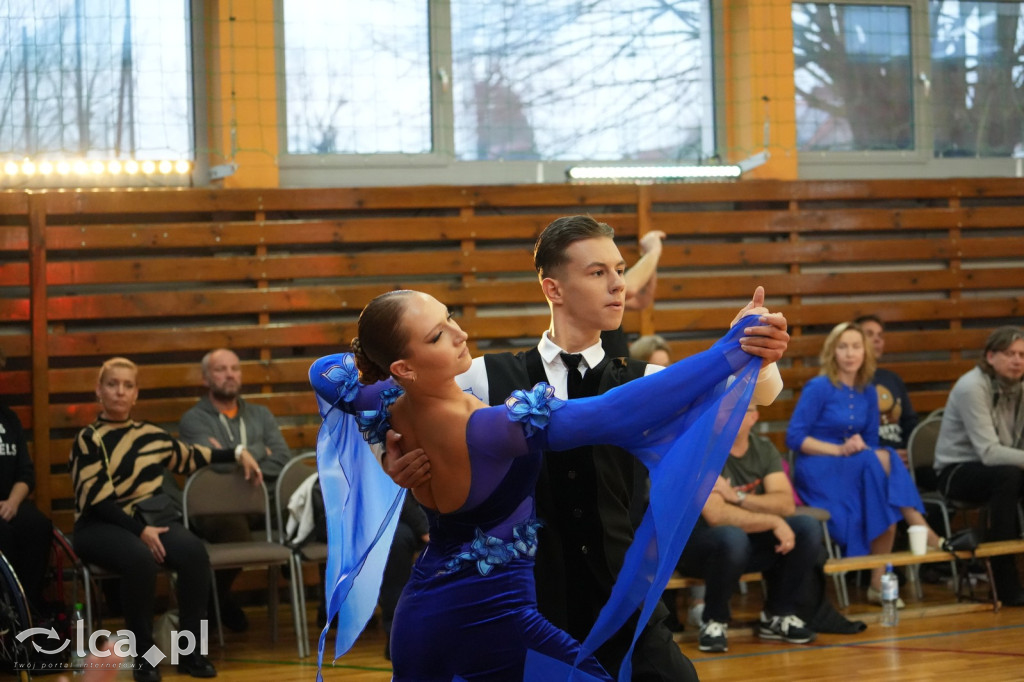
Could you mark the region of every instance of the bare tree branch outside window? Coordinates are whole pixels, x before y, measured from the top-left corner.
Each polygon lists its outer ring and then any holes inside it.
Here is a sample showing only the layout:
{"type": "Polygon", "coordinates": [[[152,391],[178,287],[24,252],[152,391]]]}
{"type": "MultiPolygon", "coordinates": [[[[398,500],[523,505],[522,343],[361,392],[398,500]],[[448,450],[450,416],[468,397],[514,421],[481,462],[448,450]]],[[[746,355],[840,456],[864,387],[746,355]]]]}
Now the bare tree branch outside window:
{"type": "Polygon", "coordinates": [[[97,158],[193,158],[187,31],[187,11],[185,2],[150,2],[146,0],[7,0],[0,5],[0,149],[15,157],[48,158],[84,157],[97,158]]]}

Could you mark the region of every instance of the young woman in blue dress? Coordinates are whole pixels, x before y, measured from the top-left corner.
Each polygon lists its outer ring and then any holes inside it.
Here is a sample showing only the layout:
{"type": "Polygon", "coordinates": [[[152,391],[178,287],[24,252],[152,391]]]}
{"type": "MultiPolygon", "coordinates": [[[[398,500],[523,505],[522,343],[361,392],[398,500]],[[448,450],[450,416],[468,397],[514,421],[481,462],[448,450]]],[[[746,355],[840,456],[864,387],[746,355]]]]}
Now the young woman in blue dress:
{"type": "MultiPolygon", "coordinates": [[[[340,623],[335,655],[343,654],[367,620],[403,493],[360,446],[382,443],[390,426],[402,434],[402,450],[423,449],[430,458],[431,478],[413,491],[431,521],[430,542],[419,558],[396,611],[390,646],[395,680],[456,680],[566,679],[575,667],[575,680],[611,680],[592,654],[601,641],[579,643],[537,613],[533,569],[537,525],[533,495],[543,452],[605,442],[628,449],[649,467],[652,483],[651,504],[625,560],[610,601],[594,629],[612,634],[640,608],[640,624],[650,617],[689,532],[717,476],[757,384],[762,359],[748,353],[751,328],[765,324],[767,310],[756,308],[708,351],[595,397],[561,401],[547,384],[513,392],[504,405],[490,407],[460,389],[454,378],[468,369],[471,362],[466,336],[441,302],[420,292],[396,291],[375,298],[362,312],[353,354],[330,355],[315,362],[309,372],[325,421],[318,441],[318,458],[332,549],[327,568],[328,618],[340,623]]],[[[629,665],[623,665],[619,679],[629,679],[629,665]]],[[[327,629],[320,635],[322,657],[327,629]]]]}
{"type": "MultiPolygon", "coordinates": [[[[805,384],[790,421],[786,440],[788,447],[796,453],[796,491],[808,505],[822,507],[830,511],[829,531],[848,557],[892,552],[896,522],[903,520],[909,525],[926,525],[920,496],[912,479],[901,459],[893,449],[879,445],[879,406],[875,388],[871,381],[876,366],[871,347],[859,325],[841,322],[827,337],[820,354],[820,374],[805,384]]],[[[881,569],[874,569],[868,593],[869,601],[880,602],[881,569]]],[[[940,547],[940,539],[929,527],[928,546],[940,547]]]]}

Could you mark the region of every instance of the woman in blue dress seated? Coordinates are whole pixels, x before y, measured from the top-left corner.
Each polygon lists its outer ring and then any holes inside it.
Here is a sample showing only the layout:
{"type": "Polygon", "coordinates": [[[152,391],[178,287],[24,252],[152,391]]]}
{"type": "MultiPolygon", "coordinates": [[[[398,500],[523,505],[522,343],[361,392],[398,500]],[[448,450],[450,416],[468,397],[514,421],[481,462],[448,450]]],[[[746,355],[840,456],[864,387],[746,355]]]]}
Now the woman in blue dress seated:
{"type": "MultiPolygon", "coordinates": [[[[879,406],[875,387],[871,382],[876,366],[872,351],[860,327],[853,323],[840,323],[830,332],[820,354],[820,375],[805,384],[790,421],[786,438],[787,446],[797,454],[796,489],[806,504],[826,508],[830,512],[829,531],[848,557],[892,552],[896,521],[905,520],[908,525],[926,525],[920,495],[902,460],[894,450],[879,444],[879,406]]],[[[867,600],[880,603],[880,581],[883,570],[873,569],[867,600]]],[[[940,539],[929,527],[928,547],[940,547],[940,539]]]]}
{"type": "MultiPolygon", "coordinates": [[[[327,513],[330,550],[326,574],[328,623],[320,638],[321,662],[328,628],[337,619],[336,657],[348,650],[371,615],[404,493],[383,472],[368,446],[382,442],[390,426],[402,434],[402,451],[422,448],[430,459],[430,481],[411,491],[428,514],[431,539],[416,564],[397,607],[390,641],[395,680],[427,681],[476,680],[610,680],[592,652],[639,609],[639,624],[649,619],[689,533],[723,463],[754,390],[761,360],[742,349],[744,327],[758,324],[766,310],[756,309],[706,352],[596,397],[562,402],[544,382],[527,391],[515,391],[504,404],[491,408],[457,386],[454,378],[471,367],[466,335],[440,302],[420,292],[397,291],[378,296],[362,311],[352,353],[320,358],[309,370],[324,420],[318,443],[318,463],[327,513]],[[533,563],[539,521],[534,515],[534,489],[544,450],[564,450],[590,443],[618,444],[636,455],[651,471],[651,502],[609,601],[586,641],[581,644],[543,618],[536,609],[533,563]]],[[[630,679],[627,655],[619,679],[630,679]]]]}

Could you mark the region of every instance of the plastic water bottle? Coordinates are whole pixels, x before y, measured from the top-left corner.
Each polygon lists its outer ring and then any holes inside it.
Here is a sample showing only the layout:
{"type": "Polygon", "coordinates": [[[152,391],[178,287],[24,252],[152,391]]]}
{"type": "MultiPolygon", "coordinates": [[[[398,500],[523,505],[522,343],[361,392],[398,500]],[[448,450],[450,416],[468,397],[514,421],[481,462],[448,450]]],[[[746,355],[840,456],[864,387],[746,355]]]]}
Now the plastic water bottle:
{"type": "Polygon", "coordinates": [[[73,677],[79,677],[84,675],[84,670],[85,658],[86,652],[80,646],[84,648],[86,640],[85,625],[83,611],[83,605],[80,603],[76,603],[72,614],[71,631],[72,640],[70,650],[70,658],[69,663],[73,677]]]}
{"type": "Polygon", "coordinates": [[[885,573],[881,576],[881,594],[882,604],[881,625],[889,627],[898,625],[899,617],[897,605],[899,595],[899,585],[897,576],[893,571],[892,564],[887,564],[885,573]]]}

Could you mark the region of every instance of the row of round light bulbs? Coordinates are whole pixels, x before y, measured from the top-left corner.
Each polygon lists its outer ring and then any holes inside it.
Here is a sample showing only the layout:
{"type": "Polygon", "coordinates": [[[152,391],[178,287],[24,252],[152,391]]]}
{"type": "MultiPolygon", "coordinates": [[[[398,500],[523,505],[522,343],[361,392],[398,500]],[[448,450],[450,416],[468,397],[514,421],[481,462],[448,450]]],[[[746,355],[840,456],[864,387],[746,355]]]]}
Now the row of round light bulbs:
{"type": "Polygon", "coordinates": [[[118,174],[135,175],[141,173],[148,176],[157,173],[165,175],[175,173],[184,175],[191,171],[192,165],[189,161],[181,160],[173,162],[168,160],[155,161],[151,160],[140,161],[130,160],[126,161],[112,160],[105,162],[97,160],[89,162],[84,160],[52,162],[48,161],[34,162],[29,159],[21,162],[9,161],[3,165],[4,173],[9,176],[16,176],[20,175],[29,177],[37,175],[48,176],[55,174],[63,176],[73,174],[81,176],[88,175],[118,174]]]}

